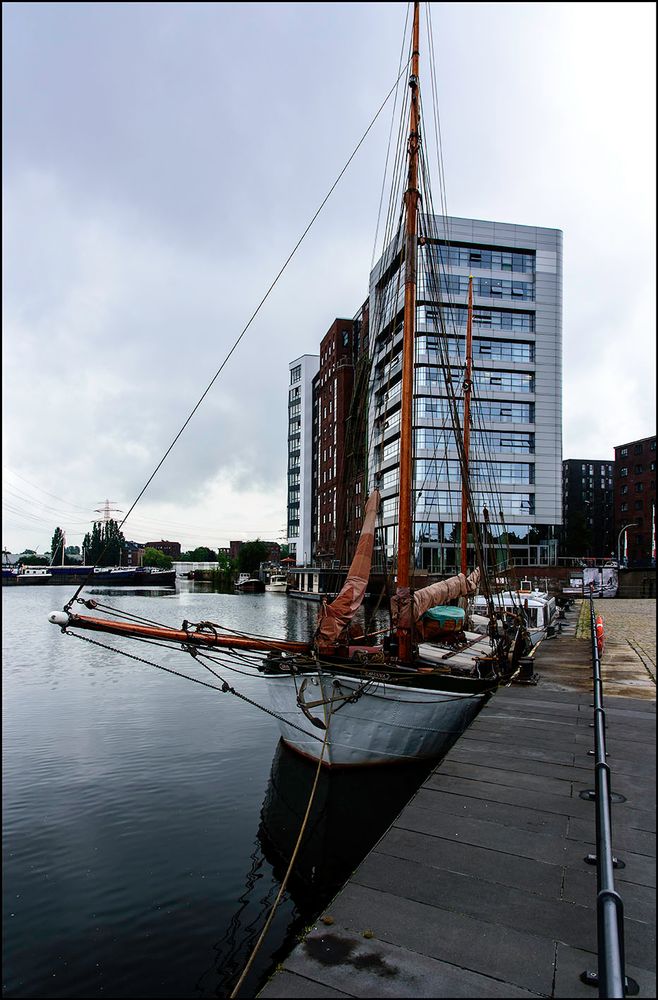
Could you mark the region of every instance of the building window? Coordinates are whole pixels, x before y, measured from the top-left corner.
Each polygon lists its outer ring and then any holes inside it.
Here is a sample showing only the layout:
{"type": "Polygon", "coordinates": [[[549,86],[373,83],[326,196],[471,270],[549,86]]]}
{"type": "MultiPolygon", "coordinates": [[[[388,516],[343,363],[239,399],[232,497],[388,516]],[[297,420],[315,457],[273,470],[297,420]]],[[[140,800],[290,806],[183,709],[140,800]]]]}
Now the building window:
{"type": "Polygon", "coordinates": [[[628,449],[629,448],[625,447],[620,450],[620,457],[627,457],[628,455],[628,449]]]}
{"type": "Polygon", "coordinates": [[[520,273],[533,273],[535,269],[535,254],[516,251],[509,251],[493,250],[475,247],[469,247],[440,244],[432,244],[428,251],[439,264],[455,267],[473,267],[484,270],[505,270],[520,273]]]}
{"type": "Polygon", "coordinates": [[[291,384],[301,380],[301,365],[291,368],[291,384]]]}
{"type": "Polygon", "coordinates": [[[638,492],[643,492],[643,482],[639,482],[635,484],[635,492],[640,493],[638,492]]]}
{"type": "Polygon", "coordinates": [[[635,474],[641,474],[643,471],[643,465],[641,464],[637,464],[634,466],[634,470],[635,474]]]}
{"type": "MultiPolygon", "coordinates": [[[[491,340],[475,337],[473,343],[473,353],[495,360],[511,360],[531,363],[535,360],[534,343],[508,340],[491,340]]],[[[465,353],[465,340],[460,337],[439,337],[433,333],[425,334],[420,333],[419,338],[419,349],[427,353],[430,361],[439,362],[446,350],[451,354],[463,357],[465,353]]]]}
{"type": "Polygon", "coordinates": [[[628,475],[628,469],[627,467],[623,467],[620,471],[620,476],[623,477],[627,477],[628,475]]]}
{"type": "Polygon", "coordinates": [[[620,489],[621,495],[623,495],[627,494],[628,490],[628,484],[623,484],[620,489]]]}
{"type": "Polygon", "coordinates": [[[620,508],[622,512],[626,512],[628,509],[628,504],[626,503],[622,503],[620,508]]]}
{"type": "MultiPolygon", "coordinates": [[[[530,300],[534,300],[534,285],[530,282],[513,282],[511,280],[482,278],[475,277],[474,282],[474,293],[478,296],[530,300]]],[[[428,290],[431,294],[435,294],[437,284],[439,293],[445,296],[452,295],[456,296],[465,295],[468,290],[468,277],[454,274],[441,274],[438,283],[433,279],[428,277],[428,290]]]]}

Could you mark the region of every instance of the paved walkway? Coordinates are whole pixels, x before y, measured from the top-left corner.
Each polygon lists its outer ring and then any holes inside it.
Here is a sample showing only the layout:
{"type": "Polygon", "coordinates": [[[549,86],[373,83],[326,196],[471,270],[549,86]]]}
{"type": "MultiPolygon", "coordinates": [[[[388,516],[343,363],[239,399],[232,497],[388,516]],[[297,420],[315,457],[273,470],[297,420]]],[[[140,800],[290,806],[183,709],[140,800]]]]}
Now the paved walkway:
{"type": "MultiPolygon", "coordinates": [[[[629,601],[604,599],[595,603],[595,614],[601,614],[604,621],[605,641],[602,669],[605,696],[639,698],[654,701],[656,696],[655,644],[656,600],[629,601]]],[[[591,648],[589,636],[590,622],[589,601],[578,601],[561,626],[561,636],[552,640],[545,640],[540,646],[537,659],[543,689],[566,691],[591,691],[591,648]]]]}
{"type": "MultiPolygon", "coordinates": [[[[656,599],[605,599],[595,601],[595,611],[603,617],[606,641],[620,644],[627,643],[642,659],[647,670],[656,682],[656,599]]],[[[589,602],[583,601],[577,635],[586,637],[589,633],[589,602]]]]}
{"type": "MultiPolygon", "coordinates": [[[[318,997],[592,997],[598,992],[580,983],[580,972],[596,969],[596,875],[583,858],[595,850],[594,806],[577,793],[593,786],[590,667],[587,641],[567,635],[541,644],[537,656],[538,686],[505,688],[494,697],[421,788],[324,913],[259,994],[263,998],[318,997]]],[[[616,886],[624,901],[627,974],[639,982],[640,996],[655,997],[655,689],[634,643],[646,643],[647,616],[656,602],[604,602],[610,632],[605,654],[617,662],[607,669],[625,696],[617,698],[604,688],[613,790],[627,797],[613,808],[613,845],[626,867],[615,872],[616,886]]],[[[572,633],[578,617],[571,613],[572,633]]]]}

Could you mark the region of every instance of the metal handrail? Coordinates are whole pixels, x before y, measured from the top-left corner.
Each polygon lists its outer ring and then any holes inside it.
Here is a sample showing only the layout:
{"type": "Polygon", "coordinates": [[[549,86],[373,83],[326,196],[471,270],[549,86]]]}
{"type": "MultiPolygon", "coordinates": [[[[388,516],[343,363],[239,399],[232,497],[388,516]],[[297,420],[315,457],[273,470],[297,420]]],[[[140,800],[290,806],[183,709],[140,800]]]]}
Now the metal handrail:
{"type": "Polygon", "coordinates": [[[623,906],[621,898],[614,888],[611,807],[610,769],[606,759],[605,712],[603,706],[603,690],[593,597],[591,593],[589,597],[590,609],[594,698],[596,843],[598,975],[599,997],[622,998],[626,996],[627,979],[625,973],[623,906]]]}

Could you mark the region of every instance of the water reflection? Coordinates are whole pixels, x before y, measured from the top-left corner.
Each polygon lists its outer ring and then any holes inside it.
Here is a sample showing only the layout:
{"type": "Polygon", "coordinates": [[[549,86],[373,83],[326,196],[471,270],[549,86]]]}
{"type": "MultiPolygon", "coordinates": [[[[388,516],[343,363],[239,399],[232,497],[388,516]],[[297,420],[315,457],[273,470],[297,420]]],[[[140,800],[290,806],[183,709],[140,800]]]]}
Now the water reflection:
{"type": "MultiPolygon", "coordinates": [[[[437,762],[426,761],[375,768],[321,771],[309,818],[288,886],[291,897],[302,915],[312,917],[341,887],[365,855],[383,834],[437,762]]],[[[268,786],[262,809],[258,837],[264,853],[279,881],[283,879],[297,841],[317,771],[317,765],[297,755],[280,740],[275,753],[268,786]]]]}
{"type": "MultiPolygon", "coordinates": [[[[250,974],[240,992],[241,996],[254,996],[275,964],[289,953],[299,933],[320,914],[387,829],[437,763],[424,761],[376,768],[333,771],[322,770],[300,848],[277,915],[250,974]]],[[[216,943],[214,970],[209,970],[198,983],[197,992],[204,997],[214,979],[213,995],[227,998],[238,980],[265,923],[296,846],[318,766],[299,756],[280,741],[273,757],[270,776],[261,811],[255,847],[243,894],[221,940],[216,943]]]]}
{"type": "MultiPolygon", "coordinates": [[[[238,688],[252,700],[248,703],[209,691],[91,644],[62,635],[46,618],[73,595],[63,586],[47,585],[33,588],[3,588],[3,727],[3,800],[5,940],[4,994],[16,997],[153,997],[228,996],[244,967],[277,894],[301,821],[316,768],[279,747],[278,721],[253,707],[266,700],[261,675],[240,676],[238,688]]],[[[403,767],[408,792],[395,802],[393,768],[324,775],[298,866],[241,996],[254,996],[273,967],[295,945],[295,936],[316,916],[390,822],[422,777],[403,767]],[[390,815],[377,821],[373,798],[390,805],[390,815]]],[[[167,625],[211,619],[240,631],[306,639],[315,630],[317,604],[273,595],[223,595],[184,585],[177,593],[119,589],[99,602],[167,625]]],[[[190,673],[189,657],[177,649],[137,650],[137,655],[190,673]]],[[[135,653],[135,645],[117,636],[106,645],[135,653]]]]}
{"type": "Polygon", "coordinates": [[[157,587],[136,587],[132,588],[103,586],[104,587],[96,587],[92,585],[85,587],[83,592],[83,596],[87,595],[119,596],[158,597],[156,598],[170,597],[174,598],[177,596],[176,591],[169,588],[157,587]]]}

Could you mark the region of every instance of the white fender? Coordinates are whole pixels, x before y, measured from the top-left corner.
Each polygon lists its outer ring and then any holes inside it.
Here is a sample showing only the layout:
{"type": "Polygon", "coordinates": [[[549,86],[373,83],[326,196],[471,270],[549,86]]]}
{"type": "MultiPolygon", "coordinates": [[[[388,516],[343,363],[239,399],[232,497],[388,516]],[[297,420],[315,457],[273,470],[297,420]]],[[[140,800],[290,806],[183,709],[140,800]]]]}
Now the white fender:
{"type": "Polygon", "coordinates": [[[52,623],[61,627],[66,627],[69,623],[70,617],[67,612],[55,612],[50,613],[48,617],[48,621],[52,623]]]}

